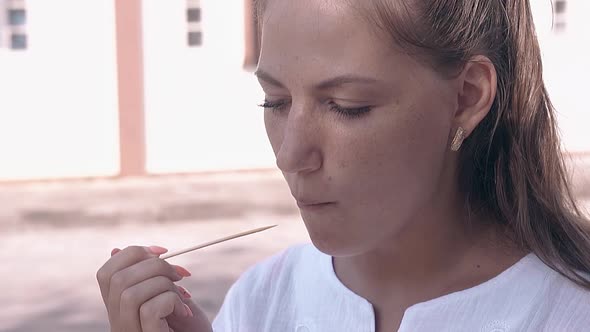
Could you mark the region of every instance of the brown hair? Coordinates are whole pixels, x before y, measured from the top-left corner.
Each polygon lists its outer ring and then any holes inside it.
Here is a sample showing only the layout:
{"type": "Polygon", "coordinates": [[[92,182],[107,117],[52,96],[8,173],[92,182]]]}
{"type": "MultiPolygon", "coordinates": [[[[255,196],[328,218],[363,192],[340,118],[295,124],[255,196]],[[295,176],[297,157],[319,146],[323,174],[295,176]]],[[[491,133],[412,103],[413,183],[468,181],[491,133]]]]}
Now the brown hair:
{"type": "MultiPolygon", "coordinates": [[[[460,186],[466,197],[469,210],[488,215],[508,229],[513,241],[520,247],[533,252],[546,264],[574,282],[590,290],[590,281],[585,273],[590,273],[590,223],[582,215],[571,192],[558,134],[555,112],[543,82],[541,57],[530,7],[528,0],[372,0],[363,2],[349,1],[376,27],[387,34],[397,46],[419,57],[443,75],[457,73],[476,55],[486,56],[494,64],[497,74],[497,94],[489,113],[463,144],[460,154],[460,186]]],[[[258,1],[258,14],[263,11],[264,1],[258,1]]]]}

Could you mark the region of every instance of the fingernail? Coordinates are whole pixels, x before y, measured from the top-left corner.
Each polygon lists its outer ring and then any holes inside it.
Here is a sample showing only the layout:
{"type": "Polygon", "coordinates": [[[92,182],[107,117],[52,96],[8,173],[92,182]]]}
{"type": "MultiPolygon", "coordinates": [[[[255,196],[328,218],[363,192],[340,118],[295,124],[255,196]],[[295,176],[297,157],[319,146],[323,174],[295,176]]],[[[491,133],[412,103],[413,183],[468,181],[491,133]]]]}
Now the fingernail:
{"type": "Polygon", "coordinates": [[[160,255],[165,253],[168,252],[168,249],[158,246],[151,246],[147,249],[152,253],[156,255],[160,255]]]}
{"type": "Polygon", "coordinates": [[[180,266],[174,266],[176,271],[180,276],[185,277],[190,277],[191,275],[191,273],[187,270],[184,268],[180,266]]]}
{"type": "Polygon", "coordinates": [[[192,296],[189,291],[184,288],[184,287],[177,285],[177,287],[179,291],[185,299],[190,299],[192,296]]]}
{"type": "Polygon", "coordinates": [[[185,310],[187,314],[187,316],[192,317],[194,317],[194,315],[192,311],[188,305],[187,304],[183,304],[185,308],[185,310]]]}
{"type": "Polygon", "coordinates": [[[115,255],[116,254],[122,250],[118,248],[114,248],[111,252],[111,257],[115,255]]]}

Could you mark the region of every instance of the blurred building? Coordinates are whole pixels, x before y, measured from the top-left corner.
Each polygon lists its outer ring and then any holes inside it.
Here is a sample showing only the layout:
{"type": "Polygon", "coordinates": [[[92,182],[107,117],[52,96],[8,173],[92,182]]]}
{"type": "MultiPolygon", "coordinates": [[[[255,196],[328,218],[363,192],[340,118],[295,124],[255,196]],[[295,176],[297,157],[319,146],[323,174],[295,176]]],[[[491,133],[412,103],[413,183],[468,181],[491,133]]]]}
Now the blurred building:
{"type": "Polygon", "coordinates": [[[590,11],[590,1],[584,0],[553,0],[553,3],[546,0],[530,0],[534,10],[543,58],[545,80],[553,103],[557,111],[564,146],[568,150],[575,153],[585,153],[590,152],[590,136],[588,129],[590,122],[590,107],[586,99],[588,83],[587,81],[590,76],[590,63],[587,58],[590,51],[590,22],[588,18],[590,11]],[[546,15],[553,10],[554,16],[546,15]]]}
{"type": "Polygon", "coordinates": [[[27,15],[26,4],[24,0],[6,0],[0,2],[0,23],[0,47],[8,48],[14,50],[23,50],[27,48],[27,34],[26,29],[27,15]]]}
{"type": "MultiPolygon", "coordinates": [[[[133,175],[274,167],[274,158],[266,137],[261,110],[256,106],[264,96],[251,72],[256,63],[258,48],[252,13],[252,0],[0,0],[0,181],[8,180],[133,175]]],[[[544,57],[546,81],[559,113],[565,148],[573,152],[590,152],[590,140],[586,132],[590,114],[584,97],[590,70],[587,59],[590,25],[586,18],[590,12],[590,2],[582,0],[545,0],[532,0],[544,57]]]]}

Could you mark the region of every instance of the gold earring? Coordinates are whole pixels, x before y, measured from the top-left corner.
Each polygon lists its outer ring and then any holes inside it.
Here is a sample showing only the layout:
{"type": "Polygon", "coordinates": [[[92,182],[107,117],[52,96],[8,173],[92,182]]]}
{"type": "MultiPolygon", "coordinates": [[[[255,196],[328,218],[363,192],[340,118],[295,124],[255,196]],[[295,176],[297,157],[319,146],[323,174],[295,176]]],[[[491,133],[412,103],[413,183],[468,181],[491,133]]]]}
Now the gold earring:
{"type": "Polygon", "coordinates": [[[451,145],[451,150],[456,152],[457,151],[459,150],[465,138],[465,134],[466,132],[462,127],[458,127],[458,128],[455,135],[451,145]]]}

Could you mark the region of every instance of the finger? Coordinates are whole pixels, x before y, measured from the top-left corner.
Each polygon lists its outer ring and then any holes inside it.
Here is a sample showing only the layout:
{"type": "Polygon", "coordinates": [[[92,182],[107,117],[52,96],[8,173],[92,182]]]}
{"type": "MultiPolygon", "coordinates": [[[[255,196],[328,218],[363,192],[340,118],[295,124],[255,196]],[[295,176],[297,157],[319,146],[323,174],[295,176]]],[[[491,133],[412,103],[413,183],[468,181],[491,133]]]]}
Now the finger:
{"type": "Polygon", "coordinates": [[[151,257],[156,257],[166,249],[158,247],[152,247],[130,246],[113,255],[97,272],[96,277],[98,281],[104,303],[107,304],[108,295],[110,286],[110,282],[113,274],[136,263],[151,257]]]}
{"type": "Polygon", "coordinates": [[[181,300],[178,294],[172,290],[158,295],[143,304],[139,309],[142,332],[168,332],[170,328],[166,320],[166,316],[174,315],[180,317],[192,316],[192,313],[188,307],[181,300]]]}
{"type": "Polygon", "coordinates": [[[163,293],[172,291],[181,294],[178,288],[169,278],[162,276],[157,276],[143,281],[124,290],[120,297],[120,312],[116,320],[120,326],[124,326],[126,331],[141,331],[141,325],[139,317],[139,308],[151,299],[163,293]]]}
{"type": "Polygon", "coordinates": [[[173,281],[180,281],[183,277],[178,271],[185,271],[185,269],[170,265],[168,262],[156,257],[152,257],[115,273],[111,279],[107,304],[110,310],[114,313],[120,313],[120,301],[122,293],[127,289],[146,280],[159,276],[163,276],[173,281]]]}
{"type": "Polygon", "coordinates": [[[189,298],[183,296],[182,300],[189,308],[191,310],[192,316],[182,317],[175,317],[175,319],[170,319],[170,317],[167,319],[169,326],[178,331],[186,330],[187,326],[206,326],[211,324],[208,318],[203,311],[199,308],[197,304],[189,298]]]}
{"type": "Polygon", "coordinates": [[[178,291],[179,295],[181,295],[181,299],[190,299],[192,296],[190,292],[185,288],[179,285],[176,285],[176,287],[178,291]]]}

